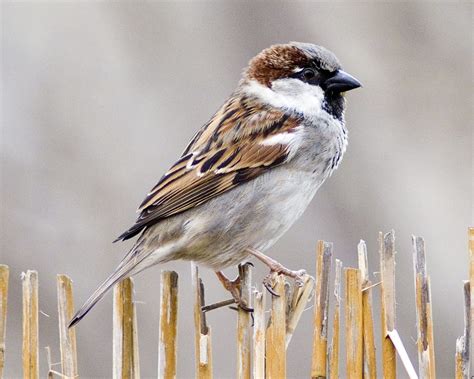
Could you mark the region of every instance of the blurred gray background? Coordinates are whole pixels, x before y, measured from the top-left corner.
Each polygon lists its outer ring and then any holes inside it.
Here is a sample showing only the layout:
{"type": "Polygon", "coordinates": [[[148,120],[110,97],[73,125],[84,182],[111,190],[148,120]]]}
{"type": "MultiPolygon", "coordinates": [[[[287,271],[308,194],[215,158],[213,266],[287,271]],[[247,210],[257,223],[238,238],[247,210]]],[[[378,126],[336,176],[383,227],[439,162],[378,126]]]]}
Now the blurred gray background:
{"type": "MultiPolygon", "coordinates": [[[[362,80],[364,88],[348,94],[347,124],[351,135],[348,150],[340,168],[321,189],[307,212],[269,253],[289,267],[304,268],[314,275],[316,240],[334,241],[335,254],[347,266],[357,265],[356,246],[360,238],[367,240],[371,271],[378,271],[377,233],[395,228],[397,239],[397,326],[409,353],[416,365],[414,293],[412,267],[411,233],[426,237],[429,271],[431,277],[438,377],[453,377],[455,341],[463,329],[462,280],[467,278],[467,228],[472,221],[472,5],[468,3],[314,3],[296,2],[132,3],[2,2],[2,65],[1,262],[11,266],[6,359],[6,378],[21,377],[21,271],[31,268],[40,271],[40,309],[49,316],[40,315],[41,370],[44,377],[47,368],[44,346],[52,346],[53,360],[59,362],[55,275],[62,272],[73,277],[77,307],[119,262],[131,243],[111,244],[112,240],[134,222],[136,205],[179,155],[196,129],[206,122],[234,88],[248,59],[270,44],[295,40],[322,44],[336,53],[346,70],[362,80]]],[[[77,328],[80,373],[82,377],[111,377],[111,294],[104,299],[77,328]]],[[[159,266],[136,277],[141,365],[143,377],[153,377],[157,371],[159,266]]],[[[193,377],[192,307],[189,263],[179,262],[164,266],[180,273],[179,377],[193,377]]],[[[210,313],[216,377],[235,377],[234,311],[224,309],[210,313]]],[[[288,376],[302,379],[310,374],[312,310],[305,312],[288,352],[288,376]]],[[[211,272],[203,269],[209,302],[229,298],[211,272]]],[[[267,271],[257,262],[256,281],[267,271]]],[[[376,304],[379,300],[378,290],[374,291],[376,304]]],[[[377,334],[381,327],[376,314],[377,334]]],[[[399,376],[406,377],[400,366],[399,376]]]]}

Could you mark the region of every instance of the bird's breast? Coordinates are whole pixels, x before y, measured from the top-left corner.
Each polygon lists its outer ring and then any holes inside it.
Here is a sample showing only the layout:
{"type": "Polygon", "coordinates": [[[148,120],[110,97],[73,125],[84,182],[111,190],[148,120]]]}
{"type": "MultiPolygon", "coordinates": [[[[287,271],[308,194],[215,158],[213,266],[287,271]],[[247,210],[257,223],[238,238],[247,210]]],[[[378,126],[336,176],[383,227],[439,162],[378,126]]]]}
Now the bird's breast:
{"type": "Polygon", "coordinates": [[[302,125],[304,129],[304,138],[302,138],[302,143],[290,165],[297,169],[314,174],[316,181],[325,180],[338,166],[341,161],[347,145],[347,131],[344,125],[343,121],[338,120],[325,113],[322,117],[304,121],[302,125]]]}

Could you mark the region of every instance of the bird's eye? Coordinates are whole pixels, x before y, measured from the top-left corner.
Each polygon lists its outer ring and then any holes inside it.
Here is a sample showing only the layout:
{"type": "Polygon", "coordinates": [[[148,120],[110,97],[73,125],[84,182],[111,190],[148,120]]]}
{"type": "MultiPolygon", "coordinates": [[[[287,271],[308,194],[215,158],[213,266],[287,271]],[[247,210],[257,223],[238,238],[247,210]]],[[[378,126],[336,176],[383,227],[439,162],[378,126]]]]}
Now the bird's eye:
{"type": "Polygon", "coordinates": [[[299,70],[292,75],[290,77],[298,79],[302,81],[311,85],[319,85],[321,78],[324,73],[317,69],[318,68],[311,67],[307,67],[300,70],[299,70]]]}
{"type": "Polygon", "coordinates": [[[305,80],[308,81],[314,78],[316,74],[314,70],[310,68],[306,68],[302,71],[302,75],[305,80]]]}

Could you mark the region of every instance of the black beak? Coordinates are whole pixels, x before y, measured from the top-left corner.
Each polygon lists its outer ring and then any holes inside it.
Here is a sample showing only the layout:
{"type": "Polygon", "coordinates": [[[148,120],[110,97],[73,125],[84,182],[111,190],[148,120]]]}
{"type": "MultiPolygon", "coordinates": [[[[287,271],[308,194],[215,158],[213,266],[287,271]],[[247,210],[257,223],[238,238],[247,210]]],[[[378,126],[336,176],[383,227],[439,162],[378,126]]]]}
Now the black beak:
{"type": "Polygon", "coordinates": [[[333,93],[339,93],[348,91],[356,88],[361,87],[361,83],[355,78],[349,74],[341,70],[337,70],[335,74],[326,80],[323,84],[323,89],[328,92],[333,93]]]}

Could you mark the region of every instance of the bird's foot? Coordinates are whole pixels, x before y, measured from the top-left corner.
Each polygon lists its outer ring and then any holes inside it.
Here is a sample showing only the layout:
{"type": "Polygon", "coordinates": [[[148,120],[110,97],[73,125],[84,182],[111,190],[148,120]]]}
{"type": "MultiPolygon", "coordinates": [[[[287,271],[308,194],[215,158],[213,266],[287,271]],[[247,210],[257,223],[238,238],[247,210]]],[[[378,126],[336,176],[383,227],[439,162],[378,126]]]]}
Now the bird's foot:
{"type": "Polygon", "coordinates": [[[287,268],[280,263],[275,260],[256,250],[252,249],[248,249],[248,252],[260,260],[270,268],[270,273],[264,278],[263,283],[266,289],[274,296],[279,296],[273,289],[273,273],[280,274],[290,277],[294,279],[296,285],[299,287],[303,286],[304,282],[304,278],[306,274],[306,271],[302,269],[298,270],[291,270],[287,268]]]}
{"type": "Polygon", "coordinates": [[[302,287],[304,283],[304,278],[307,274],[305,270],[301,269],[302,270],[290,270],[278,263],[278,267],[271,268],[270,273],[263,279],[263,284],[268,291],[274,296],[280,296],[273,290],[274,284],[274,274],[281,274],[290,277],[294,279],[295,283],[298,287],[302,287]]]}
{"type": "MultiPolygon", "coordinates": [[[[217,271],[216,274],[219,279],[226,290],[228,290],[232,296],[235,304],[241,309],[248,312],[253,312],[253,309],[247,305],[247,303],[242,299],[241,294],[241,280],[239,275],[235,280],[231,280],[225,276],[225,274],[221,271],[217,271]]],[[[212,309],[216,309],[223,306],[229,305],[229,301],[225,301],[217,304],[223,304],[218,307],[214,306],[210,309],[206,309],[207,311],[212,309]]],[[[207,306],[208,308],[212,306],[207,306]]]]}

